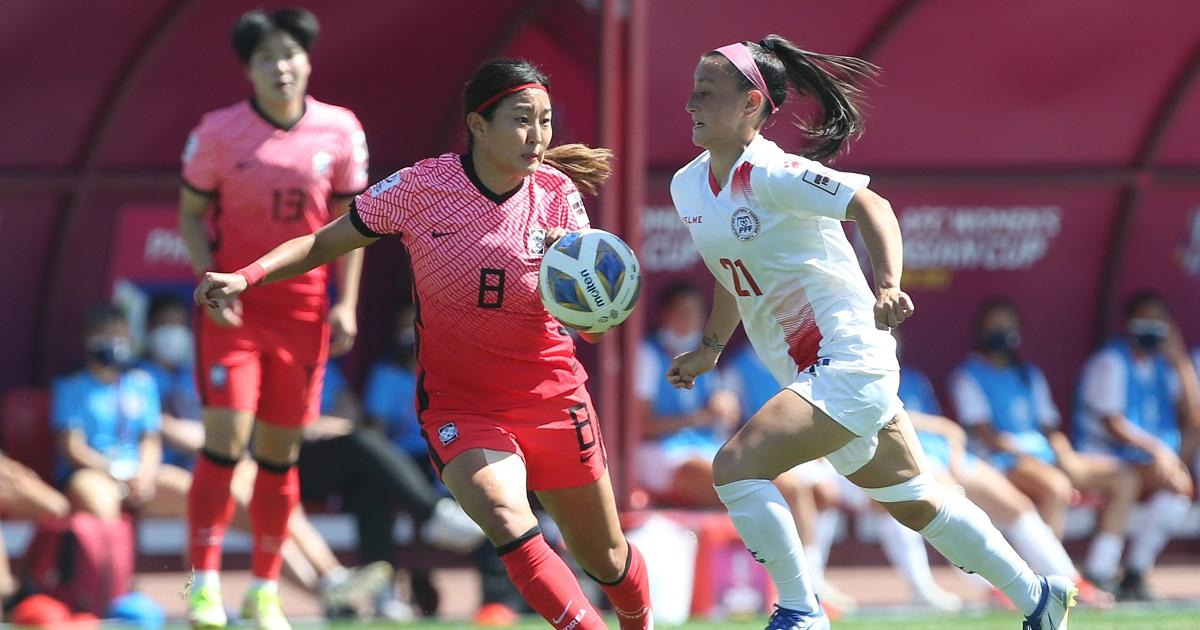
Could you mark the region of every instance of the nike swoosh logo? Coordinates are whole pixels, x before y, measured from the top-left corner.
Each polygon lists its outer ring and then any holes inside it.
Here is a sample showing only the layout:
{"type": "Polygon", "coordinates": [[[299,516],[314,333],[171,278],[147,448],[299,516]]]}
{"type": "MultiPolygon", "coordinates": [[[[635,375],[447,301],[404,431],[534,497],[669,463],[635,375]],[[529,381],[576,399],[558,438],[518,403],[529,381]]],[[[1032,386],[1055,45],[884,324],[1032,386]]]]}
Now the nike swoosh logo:
{"type": "Polygon", "coordinates": [[[552,624],[556,626],[566,617],[570,610],[571,605],[573,602],[573,600],[569,600],[566,606],[561,614],[556,618],[552,620],[552,624]]]}
{"type": "Polygon", "coordinates": [[[238,170],[242,170],[253,164],[253,160],[247,160],[245,161],[236,162],[234,166],[238,170]]]}
{"type": "Polygon", "coordinates": [[[434,238],[439,238],[454,234],[458,232],[458,230],[454,231],[448,231],[444,232],[436,230],[432,230],[431,235],[434,238]]]}

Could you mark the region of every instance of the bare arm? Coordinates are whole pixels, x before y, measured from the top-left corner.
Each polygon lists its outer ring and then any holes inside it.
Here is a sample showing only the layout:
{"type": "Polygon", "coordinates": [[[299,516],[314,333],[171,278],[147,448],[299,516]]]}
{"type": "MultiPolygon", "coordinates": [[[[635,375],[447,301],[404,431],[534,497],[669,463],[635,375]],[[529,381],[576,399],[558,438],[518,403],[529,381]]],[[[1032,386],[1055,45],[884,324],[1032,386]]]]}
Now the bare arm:
{"type": "Polygon", "coordinates": [[[139,476],[155,477],[162,461],[162,437],[157,431],[144,433],[139,442],[139,476]]]}
{"type": "Polygon", "coordinates": [[[88,468],[102,472],[107,475],[110,470],[110,460],[88,444],[82,431],[76,430],[68,430],[59,433],[59,444],[62,452],[67,461],[72,465],[79,468],[88,468]]]}
{"type": "Polygon", "coordinates": [[[214,263],[206,229],[204,218],[213,200],[185,186],[180,188],[179,221],[180,234],[186,248],[193,271],[198,275],[212,269],[214,263]]]}
{"type": "Polygon", "coordinates": [[[177,450],[190,454],[198,453],[204,444],[204,432],[202,423],[194,421],[181,419],[169,414],[165,413],[162,416],[162,424],[161,435],[166,444],[177,450]]]}
{"type": "MultiPolygon", "coordinates": [[[[363,261],[363,251],[356,248],[346,253],[337,259],[336,268],[338,275],[338,301],[330,310],[328,318],[331,325],[331,356],[342,356],[351,349],[357,336],[357,310],[363,261]]],[[[330,201],[331,214],[336,217],[345,217],[353,197],[333,197],[330,201]]]]}
{"type": "MultiPolygon", "coordinates": [[[[254,263],[260,266],[265,274],[264,283],[287,279],[304,273],[318,266],[326,264],[348,252],[370,245],[379,239],[364,235],[355,228],[348,216],[344,215],[314,233],[301,236],[285,242],[261,257],[254,263]]],[[[236,297],[248,288],[247,279],[240,274],[209,273],[205,274],[194,294],[197,303],[212,306],[216,300],[236,297]]]]}
{"type": "Polygon", "coordinates": [[[1131,445],[1152,454],[1169,449],[1166,445],[1154,436],[1146,432],[1132,423],[1123,414],[1108,414],[1103,417],[1103,421],[1110,434],[1121,443],[1131,445]]]}
{"type": "Polygon", "coordinates": [[[994,431],[990,424],[982,423],[968,428],[967,430],[977,437],[990,449],[994,451],[1009,453],[1015,455],[1023,455],[1024,453],[1010,437],[1004,434],[994,431]]]}
{"type": "Polygon", "coordinates": [[[857,222],[871,259],[877,294],[875,310],[876,326],[882,330],[894,328],[912,314],[915,308],[910,297],[900,289],[903,264],[903,248],[899,223],[888,201],[871,190],[864,188],[856,192],[847,209],[847,219],[857,222]]]}
{"type": "Polygon", "coordinates": [[[637,403],[642,409],[642,416],[645,420],[642,424],[642,438],[651,440],[672,434],[684,428],[701,425],[703,423],[698,416],[704,411],[700,410],[690,414],[669,416],[657,416],[653,413],[652,406],[649,401],[642,400],[637,403]]]}
{"type": "Polygon", "coordinates": [[[736,298],[726,290],[719,282],[714,285],[713,305],[708,321],[705,327],[700,348],[680,355],[674,358],[664,376],[673,387],[691,389],[694,385],[696,377],[715,368],[720,355],[740,321],[736,298]]]}

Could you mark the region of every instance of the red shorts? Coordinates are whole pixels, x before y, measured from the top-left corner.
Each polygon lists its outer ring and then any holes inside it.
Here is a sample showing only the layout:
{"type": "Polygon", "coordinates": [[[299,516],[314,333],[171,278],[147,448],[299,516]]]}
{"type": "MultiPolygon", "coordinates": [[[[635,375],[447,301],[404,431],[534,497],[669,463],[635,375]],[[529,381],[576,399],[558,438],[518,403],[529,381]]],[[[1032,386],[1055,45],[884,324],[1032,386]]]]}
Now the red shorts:
{"type": "Polygon", "coordinates": [[[421,432],[429,447],[430,458],[439,472],[456,456],[470,449],[487,449],[515,453],[523,459],[527,470],[527,487],[531,490],[550,490],[582,486],[598,480],[606,470],[607,456],[596,414],[586,387],[581,387],[574,392],[530,407],[496,412],[457,412],[431,409],[422,413],[421,432]]]}
{"type": "Polygon", "coordinates": [[[323,317],[315,321],[298,321],[292,318],[252,318],[248,312],[241,328],[218,327],[204,312],[196,312],[197,360],[196,374],[202,403],[205,407],[229,408],[242,411],[252,411],[259,420],[280,427],[303,427],[319,418],[321,393],[329,343],[329,328],[323,317]]]}

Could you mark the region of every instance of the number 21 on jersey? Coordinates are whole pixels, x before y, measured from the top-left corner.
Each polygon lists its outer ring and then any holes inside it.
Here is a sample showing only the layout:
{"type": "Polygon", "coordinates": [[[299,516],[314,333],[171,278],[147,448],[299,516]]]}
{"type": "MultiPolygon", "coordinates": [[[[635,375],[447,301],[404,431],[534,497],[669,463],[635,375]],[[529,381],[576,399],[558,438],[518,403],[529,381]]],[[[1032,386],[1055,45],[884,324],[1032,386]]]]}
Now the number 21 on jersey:
{"type": "Polygon", "coordinates": [[[749,271],[743,263],[741,259],[733,260],[726,258],[721,258],[719,261],[722,266],[731,272],[735,294],[739,297],[761,296],[762,292],[758,285],[749,271]],[[743,277],[746,284],[743,286],[743,277]]]}

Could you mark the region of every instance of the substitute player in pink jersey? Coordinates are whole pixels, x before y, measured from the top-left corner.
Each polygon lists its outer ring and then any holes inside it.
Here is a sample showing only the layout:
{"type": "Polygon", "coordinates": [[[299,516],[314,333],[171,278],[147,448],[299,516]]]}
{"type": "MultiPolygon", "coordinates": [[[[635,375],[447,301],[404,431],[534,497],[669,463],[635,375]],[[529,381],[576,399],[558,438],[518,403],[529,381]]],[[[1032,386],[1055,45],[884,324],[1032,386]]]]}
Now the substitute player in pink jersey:
{"type": "Polygon", "coordinates": [[[450,490],[496,546],[512,580],[530,605],[556,628],[586,630],[606,627],[568,568],[543,540],[526,496],[531,489],[558,524],[573,555],[600,584],[616,608],[622,630],[652,629],[647,573],[640,555],[621,533],[598,421],[585,385],[587,375],[575,357],[572,337],[545,311],[538,294],[538,270],[545,247],[563,233],[589,227],[577,185],[590,192],[609,175],[609,152],[573,145],[548,149],[552,135],[548,79],[528,61],[501,59],[482,65],[466,85],[464,109],[469,154],[448,154],[419,162],[390,176],[357,198],[349,214],[315,233],[291,240],[234,274],[207,273],[195,292],[197,302],[215,308],[261,282],[288,279],[387,235],[398,235],[411,253],[417,314],[418,413],[430,456],[450,490]]]}
{"type": "MultiPolygon", "coordinates": [[[[289,516],[298,502],[297,457],[304,427],[316,419],[332,327],[332,352],[345,353],[354,341],[361,252],[353,252],[339,260],[338,302],[330,309],[327,304],[327,270],[323,266],[240,299],[226,301],[197,320],[198,378],[204,410],[205,446],[196,464],[188,502],[190,557],[196,574],[188,600],[190,621],[197,627],[225,627],[226,619],[218,584],[222,538],[235,506],[229,487],[235,464],[245,450],[254,426],[252,453],[259,466],[249,509],[253,528],[252,570],[255,580],[242,609],[261,628],[289,628],[279,606],[277,583],[289,516]]],[[[241,16],[232,31],[232,43],[253,87],[252,98],[206,114],[188,139],[183,156],[180,227],[195,271],[236,269],[251,262],[255,255],[298,235],[306,234],[345,213],[352,198],[367,187],[367,150],[361,125],[349,110],[319,102],[305,94],[310,73],[309,52],[319,32],[315,16],[300,8],[272,12],[254,11],[241,16]]]]}
{"type": "Polygon", "coordinates": [[[712,311],[699,349],[676,357],[665,375],[674,386],[691,388],[697,375],[714,368],[725,343],[741,321],[749,339],[783,390],[772,398],[719,451],[712,466],[717,491],[747,547],[767,569],[777,585],[781,602],[767,624],[768,630],[828,629],[805,569],[803,548],[785,501],[770,480],[799,464],[824,457],[907,527],[918,531],[954,564],[989,579],[1026,615],[1025,629],[1048,630],[1063,628],[1078,591],[1068,578],[1035,576],[978,507],[937,483],[928,472],[912,425],[897,395],[899,375],[894,339],[887,333],[913,313],[913,302],[900,288],[902,249],[899,225],[887,201],[867,188],[867,176],[834,171],[813,160],[835,155],[848,137],[862,130],[855,81],[873,75],[876,67],[857,59],[812,53],[775,34],[755,43],[735,43],[704,54],[694,72],[694,87],[686,108],[692,119],[692,142],[707,150],[676,174],[671,185],[672,198],[704,260],[717,281],[712,311]],[[758,133],[787,97],[789,87],[818,101],[820,117],[802,126],[814,143],[806,157],[790,155],[758,133]],[[856,220],[874,266],[875,292],[870,289],[840,223],[856,220]]]}

